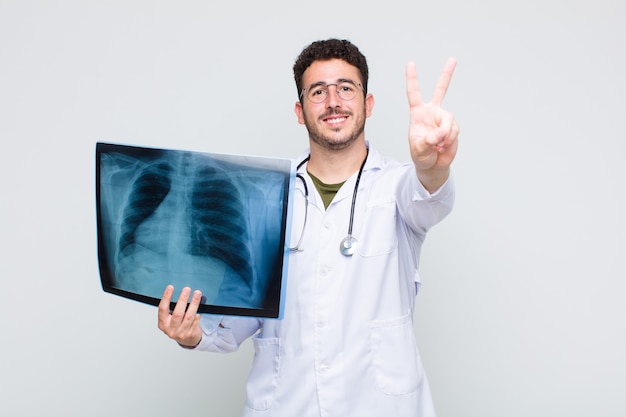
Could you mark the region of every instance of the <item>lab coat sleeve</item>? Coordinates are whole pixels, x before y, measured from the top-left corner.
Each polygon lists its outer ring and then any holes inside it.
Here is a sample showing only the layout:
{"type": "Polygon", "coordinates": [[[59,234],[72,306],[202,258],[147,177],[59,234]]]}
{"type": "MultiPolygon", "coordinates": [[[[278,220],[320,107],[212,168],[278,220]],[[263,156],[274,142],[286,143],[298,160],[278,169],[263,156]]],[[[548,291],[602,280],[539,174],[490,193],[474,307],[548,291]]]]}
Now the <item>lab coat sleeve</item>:
{"type": "Polygon", "coordinates": [[[455,194],[454,180],[451,175],[448,179],[439,189],[432,193],[428,192],[418,179],[412,166],[406,168],[403,174],[407,177],[398,183],[398,208],[400,215],[411,229],[419,234],[424,235],[433,226],[445,218],[452,210],[454,204],[455,194]]]}
{"type": "Polygon", "coordinates": [[[202,339],[200,343],[194,350],[227,353],[236,351],[244,340],[255,334],[261,326],[262,322],[260,319],[252,318],[229,316],[217,316],[204,314],[201,318],[202,339]]]}

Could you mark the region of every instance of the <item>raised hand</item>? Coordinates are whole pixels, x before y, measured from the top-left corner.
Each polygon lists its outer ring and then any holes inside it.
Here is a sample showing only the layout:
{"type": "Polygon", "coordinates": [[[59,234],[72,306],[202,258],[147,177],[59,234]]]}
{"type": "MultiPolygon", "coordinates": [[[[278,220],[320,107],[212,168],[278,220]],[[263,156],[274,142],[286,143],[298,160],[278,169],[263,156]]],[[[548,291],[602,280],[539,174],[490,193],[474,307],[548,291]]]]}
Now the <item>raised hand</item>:
{"type": "Polygon", "coordinates": [[[431,101],[425,103],[422,98],[418,84],[416,66],[412,61],[408,63],[406,69],[406,80],[407,94],[410,110],[409,137],[409,144],[412,159],[415,165],[418,177],[427,190],[432,192],[439,188],[448,178],[451,164],[456,154],[458,143],[459,127],[453,115],[441,107],[456,65],[456,59],[450,58],[446,63],[435,88],[431,101]]]}
{"type": "Polygon", "coordinates": [[[173,311],[170,312],[170,303],[174,290],[173,286],[168,285],[165,290],[158,307],[158,328],[171,338],[184,347],[194,347],[198,345],[202,338],[202,332],[200,326],[200,316],[197,312],[202,296],[201,291],[194,291],[191,301],[187,306],[192,290],[188,287],[183,288],[173,311]]]}

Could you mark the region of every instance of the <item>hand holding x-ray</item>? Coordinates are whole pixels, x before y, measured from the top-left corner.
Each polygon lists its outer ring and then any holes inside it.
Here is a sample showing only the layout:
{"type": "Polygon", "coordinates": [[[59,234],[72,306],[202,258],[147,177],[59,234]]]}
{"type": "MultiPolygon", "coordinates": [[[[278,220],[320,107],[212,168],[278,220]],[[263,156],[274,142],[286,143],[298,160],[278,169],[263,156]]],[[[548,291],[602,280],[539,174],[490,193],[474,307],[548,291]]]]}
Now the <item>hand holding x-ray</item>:
{"type": "Polygon", "coordinates": [[[174,309],[170,312],[170,307],[174,290],[173,285],[168,285],[165,290],[158,308],[158,328],[162,331],[169,337],[184,347],[194,347],[198,345],[202,337],[202,332],[200,326],[200,316],[197,312],[201,301],[202,295],[201,291],[197,290],[191,294],[191,289],[188,287],[183,288],[174,309]]]}

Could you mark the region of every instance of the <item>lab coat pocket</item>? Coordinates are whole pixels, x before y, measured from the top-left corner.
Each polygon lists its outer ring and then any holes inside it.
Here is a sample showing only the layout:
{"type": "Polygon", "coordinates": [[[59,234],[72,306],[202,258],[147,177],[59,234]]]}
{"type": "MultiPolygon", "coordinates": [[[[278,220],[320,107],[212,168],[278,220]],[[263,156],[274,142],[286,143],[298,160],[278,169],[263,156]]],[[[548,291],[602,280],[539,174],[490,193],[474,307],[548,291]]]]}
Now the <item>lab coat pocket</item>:
{"type": "Polygon", "coordinates": [[[382,392],[388,395],[400,395],[415,392],[421,386],[423,379],[423,370],[417,349],[410,313],[390,320],[378,320],[370,322],[370,343],[372,364],[378,386],[382,392]]]}
{"type": "Polygon", "coordinates": [[[369,205],[366,209],[364,223],[355,228],[355,235],[359,242],[357,252],[364,257],[370,257],[388,254],[395,251],[398,245],[398,240],[396,230],[396,205],[395,201],[385,201],[369,205]]]}
{"type": "Polygon", "coordinates": [[[262,338],[257,335],[252,338],[255,354],[252,366],[248,378],[246,390],[247,390],[247,407],[263,412],[271,407],[274,400],[278,384],[278,380],[280,364],[280,347],[279,338],[262,338]]]}

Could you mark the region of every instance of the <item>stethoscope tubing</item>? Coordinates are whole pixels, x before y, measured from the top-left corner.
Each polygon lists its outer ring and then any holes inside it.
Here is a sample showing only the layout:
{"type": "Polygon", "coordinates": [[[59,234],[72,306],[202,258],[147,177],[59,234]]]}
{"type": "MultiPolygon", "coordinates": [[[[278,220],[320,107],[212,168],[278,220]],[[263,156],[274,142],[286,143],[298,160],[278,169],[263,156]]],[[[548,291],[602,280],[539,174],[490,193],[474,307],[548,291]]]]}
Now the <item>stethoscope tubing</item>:
{"type": "MultiPolygon", "coordinates": [[[[361,176],[369,154],[369,150],[368,149],[366,155],[359,169],[355,183],[352,199],[347,236],[340,242],[340,252],[345,256],[351,256],[355,253],[358,241],[352,236],[353,224],[356,201],[357,194],[361,176]]],[[[297,244],[294,248],[289,248],[292,252],[304,250],[301,246],[308,216],[308,199],[309,195],[308,188],[305,178],[302,174],[296,173],[296,178],[301,180],[304,188],[305,204],[305,215],[301,234],[297,244]]],[[[296,172],[310,159],[310,155],[309,155],[297,165],[296,172]]]]}

